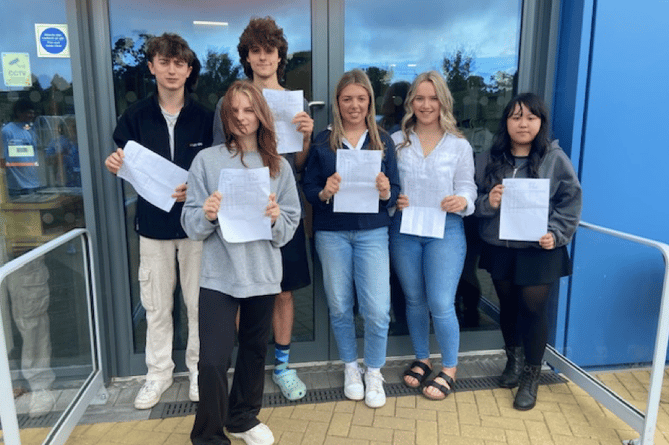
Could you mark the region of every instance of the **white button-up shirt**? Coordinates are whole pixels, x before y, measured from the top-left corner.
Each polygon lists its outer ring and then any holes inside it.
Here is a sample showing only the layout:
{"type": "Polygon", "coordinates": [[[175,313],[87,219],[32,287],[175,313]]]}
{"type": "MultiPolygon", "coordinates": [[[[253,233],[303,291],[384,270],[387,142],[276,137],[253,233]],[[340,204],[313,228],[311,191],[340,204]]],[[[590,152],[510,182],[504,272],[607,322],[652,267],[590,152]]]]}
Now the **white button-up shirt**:
{"type": "MultiPolygon", "coordinates": [[[[472,147],[466,139],[457,137],[449,133],[445,134],[428,156],[424,156],[422,147],[418,136],[412,131],[409,136],[410,145],[399,148],[404,140],[404,134],[399,130],[391,136],[396,145],[397,161],[401,184],[405,184],[404,179],[410,177],[420,180],[420,178],[441,178],[446,184],[453,183],[448,188],[453,190],[454,195],[464,197],[467,201],[467,206],[463,211],[456,213],[462,216],[468,216],[474,212],[477,189],[474,179],[475,172],[472,147]]],[[[442,200],[445,196],[438,198],[442,200]]]]}

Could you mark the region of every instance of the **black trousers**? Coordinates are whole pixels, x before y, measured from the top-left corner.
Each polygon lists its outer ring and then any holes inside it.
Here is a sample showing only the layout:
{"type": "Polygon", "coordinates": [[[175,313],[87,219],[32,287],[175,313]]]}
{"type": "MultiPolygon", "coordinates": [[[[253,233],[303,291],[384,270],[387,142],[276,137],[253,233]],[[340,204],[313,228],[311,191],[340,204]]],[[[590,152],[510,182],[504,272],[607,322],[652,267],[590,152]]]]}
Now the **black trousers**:
{"type": "Polygon", "coordinates": [[[191,436],[192,444],[227,444],[231,443],[224,433],[224,426],[231,432],[244,432],[254,427],[260,423],[257,417],[261,407],[264,384],[264,369],[267,347],[271,331],[271,324],[275,295],[238,298],[209,289],[201,288],[199,298],[199,333],[200,337],[199,380],[200,399],[191,436]],[[240,312],[240,320],[238,336],[238,351],[232,387],[228,396],[227,372],[230,367],[235,337],[235,319],[238,308],[240,312]]]}

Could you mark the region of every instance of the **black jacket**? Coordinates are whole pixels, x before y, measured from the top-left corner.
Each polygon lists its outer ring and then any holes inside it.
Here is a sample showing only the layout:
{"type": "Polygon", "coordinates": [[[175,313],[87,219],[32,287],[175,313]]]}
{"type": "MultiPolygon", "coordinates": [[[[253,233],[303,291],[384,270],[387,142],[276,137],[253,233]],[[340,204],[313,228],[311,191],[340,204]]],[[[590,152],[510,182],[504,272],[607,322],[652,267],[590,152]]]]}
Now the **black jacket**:
{"type": "MultiPolygon", "coordinates": [[[[168,128],[155,94],[131,106],[120,118],[113,135],[117,146],[123,148],[128,140],[133,140],[169,160],[171,159],[168,128]]],[[[184,106],[181,110],[175,126],[175,155],[172,162],[188,171],[195,156],[199,151],[212,145],[212,127],[213,113],[186,96],[184,106]]],[[[135,220],[135,230],[144,237],[155,239],[182,239],[188,237],[180,224],[180,219],[183,203],[176,202],[169,214],[154,206],[138,196],[135,220]]]]}

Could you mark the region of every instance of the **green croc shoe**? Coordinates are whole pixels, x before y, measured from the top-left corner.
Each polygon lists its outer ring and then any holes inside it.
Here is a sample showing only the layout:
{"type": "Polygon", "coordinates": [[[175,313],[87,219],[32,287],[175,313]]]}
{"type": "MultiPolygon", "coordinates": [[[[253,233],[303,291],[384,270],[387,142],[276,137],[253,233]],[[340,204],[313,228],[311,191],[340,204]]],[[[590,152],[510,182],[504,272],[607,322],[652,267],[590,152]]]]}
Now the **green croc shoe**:
{"type": "Polygon", "coordinates": [[[306,395],[306,386],[299,378],[295,370],[291,369],[288,369],[279,374],[272,373],[272,380],[280,389],[284,397],[285,397],[289,400],[298,400],[302,398],[306,395]]]}

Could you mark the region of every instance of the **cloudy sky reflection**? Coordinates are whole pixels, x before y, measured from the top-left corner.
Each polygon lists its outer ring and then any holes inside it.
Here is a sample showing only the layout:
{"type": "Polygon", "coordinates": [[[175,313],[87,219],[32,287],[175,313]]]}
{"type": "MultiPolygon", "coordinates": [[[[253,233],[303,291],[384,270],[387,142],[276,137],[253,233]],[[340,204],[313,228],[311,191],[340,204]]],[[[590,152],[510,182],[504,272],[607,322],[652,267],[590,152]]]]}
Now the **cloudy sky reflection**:
{"type": "MultiPolygon", "coordinates": [[[[345,68],[373,66],[394,70],[396,78],[412,78],[414,74],[429,69],[440,69],[443,57],[461,49],[476,59],[474,71],[486,80],[497,71],[515,72],[517,64],[521,0],[382,0],[347,0],[345,10],[345,68]]],[[[159,34],[166,31],[177,32],[184,36],[203,60],[208,50],[228,53],[238,63],[236,47],[241,32],[252,16],[272,15],[285,30],[291,52],[311,50],[311,0],[284,1],[248,0],[243,2],[224,0],[163,0],[156,2],[137,0],[110,0],[110,8],[112,44],[120,38],[129,37],[136,39],[139,33],[159,34]],[[218,27],[193,25],[193,20],[227,21],[230,26],[218,27]]],[[[3,2],[3,16],[12,20],[0,28],[0,49],[4,52],[30,52],[32,72],[37,75],[44,86],[48,86],[55,72],[71,82],[69,59],[38,59],[35,52],[34,23],[65,23],[65,0],[57,0],[47,6],[40,0],[25,0],[21,3],[3,2]]]]}

